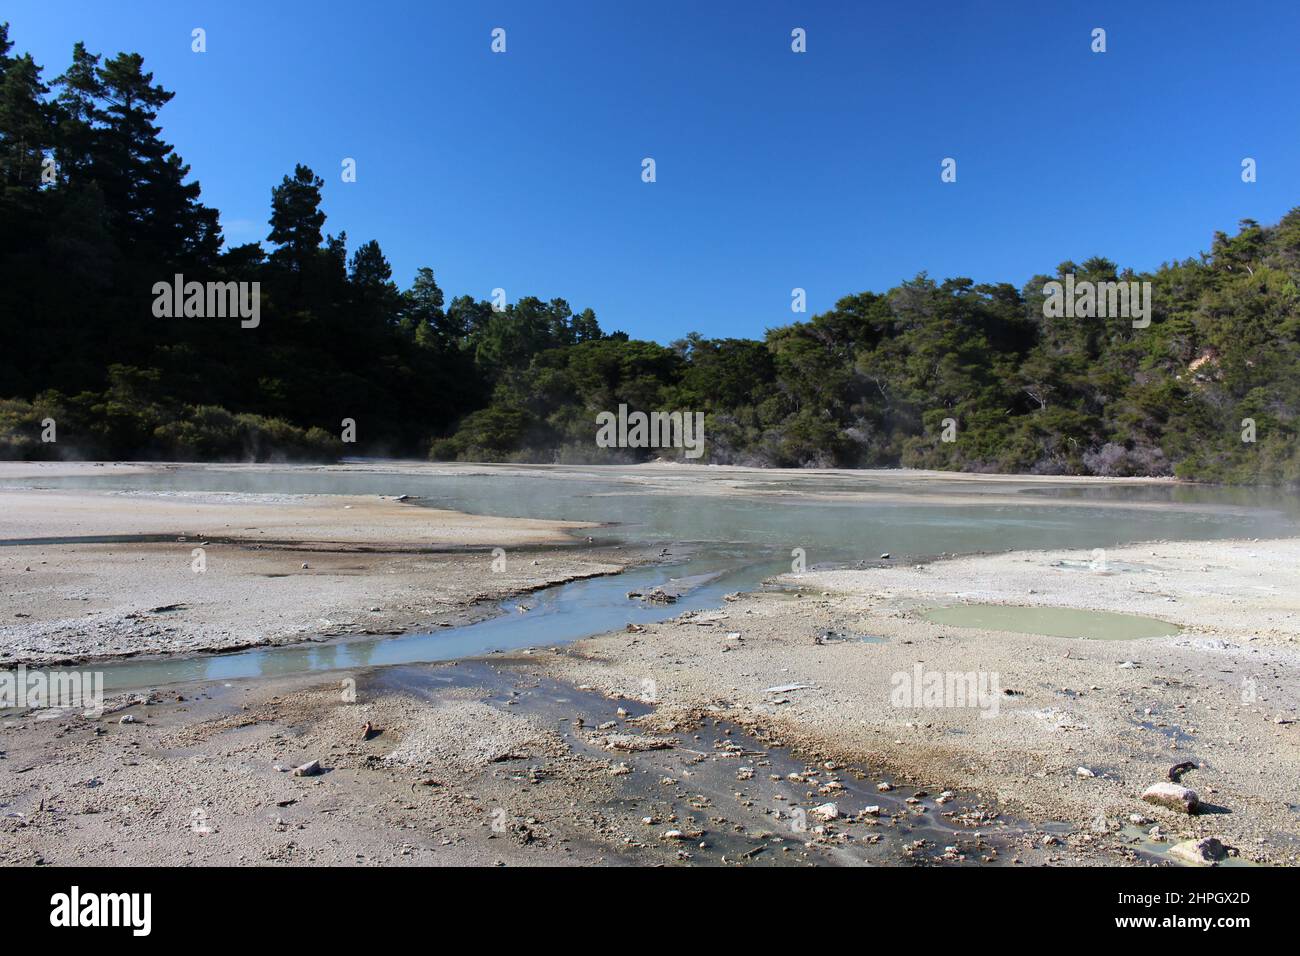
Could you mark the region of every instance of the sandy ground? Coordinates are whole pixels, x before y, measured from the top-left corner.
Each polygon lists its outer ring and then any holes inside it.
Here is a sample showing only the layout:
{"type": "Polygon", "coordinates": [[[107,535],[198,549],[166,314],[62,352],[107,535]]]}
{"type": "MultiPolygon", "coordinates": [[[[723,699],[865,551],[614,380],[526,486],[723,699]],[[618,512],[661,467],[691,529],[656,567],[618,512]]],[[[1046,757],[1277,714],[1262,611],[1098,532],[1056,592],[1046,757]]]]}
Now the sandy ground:
{"type": "Polygon", "coordinates": [[[576,865],[1035,864],[1049,859],[1038,837],[974,800],[902,786],[881,794],[873,778],[857,767],[805,762],[774,741],[703,713],[672,729],[643,702],[608,697],[537,676],[535,662],[522,657],[496,665],[481,662],[393,667],[356,675],[355,697],[345,694],[338,675],[235,682],[113,698],[111,711],[98,719],[33,712],[3,721],[5,752],[0,754],[0,863],[7,865],[576,865]],[[292,770],[317,760],[321,772],[299,777],[292,770]]]}
{"type": "Polygon", "coordinates": [[[572,532],[584,523],[465,515],[380,497],[27,491],[0,491],[0,661],[8,666],[126,655],[220,650],[356,633],[393,633],[468,620],[492,612],[498,599],[567,580],[616,572],[635,559],[629,552],[578,550],[572,532]],[[4,543],[53,538],[37,545],[4,543]],[[494,560],[494,548],[501,548],[504,562],[494,560]]]}
{"type": "Polygon", "coordinates": [[[94,722],[77,718],[21,719],[5,722],[7,773],[0,776],[0,853],[5,864],[168,865],[325,864],[329,865],[416,864],[490,865],[498,862],[599,863],[609,847],[581,840],[542,846],[529,825],[560,789],[576,787],[600,797],[601,769],[563,755],[554,735],[529,719],[490,709],[469,690],[454,690],[435,706],[395,693],[375,701],[363,681],[355,701],[344,700],[339,682],[305,679],[252,682],[151,695],[94,722]],[[546,763],[551,784],[530,788],[527,763],[503,767],[506,758],[546,763]],[[291,769],[317,759],[323,769],[315,776],[295,776],[291,769]],[[368,722],[377,734],[369,741],[361,733],[368,722]],[[511,814],[499,811],[508,796],[511,814]]]}
{"type": "Polygon", "coordinates": [[[6,540],[41,538],[129,535],[143,536],[184,534],[225,539],[250,544],[289,542],[311,544],[398,547],[481,547],[563,543],[565,530],[584,527],[584,523],[470,515],[421,507],[391,498],[370,496],[238,494],[175,492],[102,492],[25,490],[0,492],[0,532],[6,540]]]}
{"type": "Polygon", "coordinates": [[[665,720],[711,705],[741,724],[773,728],[814,754],[857,759],[928,787],[975,790],[1032,819],[1067,823],[1061,853],[1086,857],[1127,846],[1138,833],[1128,818],[1142,816],[1141,832],[1157,825],[1169,841],[1215,835],[1254,862],[1300,863],[1300,712],[1300,595],[1293,584],[1300,540],[1261,542],[1164,543],[1109,550],[1106,573],[1090,572],[1091,552],[1034,552],[941,561],[922,566],[790,575],[781,582],[797,592],[740,595],[722,611],[693,614],[631,634],[612,634],[584,641],[553,663],[553,674],[627,695],[653,686],[665,720]],[[1047,637],[935,625],[919,617],[919,608],[961,602],[1094,608],[1155,616],[1187,628],[1180,637],[1113,641],[1047,637]],[[1001,694],[995,711],[944,697],[931,706],[896,706],[894,674],[910,675],[919,663],[925,672],[995,674],[1001,694]],[[1199,765],[1181,781],[1198,792],[1208,811],[1191,817],[1144,804],[1139,795],[1183,760],[1199,765]]]}
{"type": "MultiPolygon", "coordinates": [[[[734,596],[722,607],[519,657],[505,676],[485,662],[358,671],[355,700],[340,692],[339,674],[205,684],[121,699],[101,718],[33,712],[5,715],[0,736],[0,861],[22,863],[954,863],[1122,863],[1150,859],[1179,839],[1216,835],[1253,863],[1300,863],[1300,700],[1300,596],[1293,585],[1300,541],[1157,543],[1107,551],[1101,571],[1092,552],[1026,552],[785,577],[779,589],[734,596]],[[1177,638],[1093,642],[944,626],[920,618],[924,607],[964,602],[1084,608],[1150,615],[1185,628],[1177,638]],[[958,672],[997,678],[996,706],[899,705],[890,691],[919,665],[925,674],[958,672]],[[1140,793],[1183,760],[1198,765],[1182,781],[1199,792],[1206,811],[1190,817],[1141,803],[1140,793]],[[615,745],[622,733],[663,738],[662,750],[615,745]],[[325,772],[297,778],[288,769],[315,758],[325,772]],[[840,815],[819,823],[814,811],[833,800],[840,815]]],[[[647,555],[582,546],[578,523],[471,517],[378,497],[0,491],[0,540],[149,536],[144,540],[0,545],[0,663],[7,666],[109,656],[230,648],[353,633],[391,633],[484,617],[504,596],[589,574],[613,573],[647,555]],[[506,570],[492,572],[492,547],[506,549],[506,570]]],[[[621,470],[648,492],[788,493],[787,479],[817,491],[809,475],[654,466],[621,470]]],[[[945,495],[982,486],[983,476],[890,474],[867,476],[868,483],[933,482],[945,495]]],[[[0,465],[0,485],[91,466],[0,465]]]]}

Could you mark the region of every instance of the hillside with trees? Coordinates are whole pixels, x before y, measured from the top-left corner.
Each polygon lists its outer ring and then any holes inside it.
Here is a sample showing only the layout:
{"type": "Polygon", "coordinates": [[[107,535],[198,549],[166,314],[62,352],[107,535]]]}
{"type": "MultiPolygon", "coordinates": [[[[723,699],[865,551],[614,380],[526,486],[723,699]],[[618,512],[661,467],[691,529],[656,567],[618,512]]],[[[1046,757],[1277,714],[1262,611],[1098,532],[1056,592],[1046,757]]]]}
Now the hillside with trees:
{"type": "Polygon", "coordinates": [[[188,166],[162,138],[158,115],[173,97],[132,53],[106,58],[77,45],[64,72],[51,78],[0,29],[0,458],[159,458],[185,460],[331,460],[345,453],[524,462],[610,462],[674,456],[672,449],[598,449],[594,416],[617,407],[705,412],[705,462],[788,467],[910,467],[1045,474],[1164,475],[1237,483],[1300,484],[1300,207],[1271,227],[1245,219],[1235,235],[1214,234],[1208,252],[1138,274],[1102,257],[1064,263],[1018,284],[915,276],[886,291],[846,295],[829,312],[766,331],[762,339],[711,339],[695,333],[668,346],[603,331],[592,311],[527,296],[500,309],[464,294],[448,300],[428,267],[402,290],[378,242],[327,233],[320,177],[301,164],[270,188],[267,240],[229,247],[188,166]],[[1044,318],[1044,283],[1067,274],[1089,281],[1151,281],[1153,321],[1143,329],[1124,319],[1044,318]],[[153,286],[177,274],[202,281],[260,283],[260,323],[243,329],[237,319],[155,316],[153,286]],[[356,444],[342,442],[344,418],[356,422],[356,444]],[[57,424],[57,442],[41,440],[48,420],[57,424]]]}

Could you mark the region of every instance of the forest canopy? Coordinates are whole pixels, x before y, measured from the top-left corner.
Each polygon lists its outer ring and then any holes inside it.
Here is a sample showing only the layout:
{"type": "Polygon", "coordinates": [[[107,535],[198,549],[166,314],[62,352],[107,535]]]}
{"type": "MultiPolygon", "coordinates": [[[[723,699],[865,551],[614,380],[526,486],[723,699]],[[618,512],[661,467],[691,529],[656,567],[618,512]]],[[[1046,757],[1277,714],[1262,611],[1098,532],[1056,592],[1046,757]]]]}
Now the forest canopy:
{"type": "Polygon", "coordinates": [[[1300,484],[1300,207],[1270,226],[1243,219],[1236,234],[1214,233],[1209,251],[1142,274],[1100,257],[1065,262],[1017,284],[915,276],[886,291],[848,294],[823,314],[766,331],[762,339],[688,337],[667,346],[602,330],[593,311],[529,296],[504,305],[461,295],[448,300],[428,267],[402,290],[379,243],[326,233],[321,178],[302,164],[271,185],[266,242],[229,246],[189,167],[163,139],[158,114],[173,97],[132,53],[106,58],[77,44],[63,73],[51,77],[0,30],[0,458],[157,458],[187,460],[331,460],[341,455],[417,455],[449,460],[597,463],[684,456],[682,450],[598,448],[595,416],[623,404],[639,410],[705,413],[704,462],[787,467],[912,467],[1035,474],[1164,475],[1233,483],[1300,484]],[[1081,282],[1150,282],[1152,315],[1144,329],[1122,318],[1045,317],[1044,286],[1068,275],[1081,282]],[[155,314],[153,287],[178,275],[205,283],[243,283],[257,291],[258,322],[155,314]],[[354,423],[355,444],[345,444],[345,419],[354,423]]]}

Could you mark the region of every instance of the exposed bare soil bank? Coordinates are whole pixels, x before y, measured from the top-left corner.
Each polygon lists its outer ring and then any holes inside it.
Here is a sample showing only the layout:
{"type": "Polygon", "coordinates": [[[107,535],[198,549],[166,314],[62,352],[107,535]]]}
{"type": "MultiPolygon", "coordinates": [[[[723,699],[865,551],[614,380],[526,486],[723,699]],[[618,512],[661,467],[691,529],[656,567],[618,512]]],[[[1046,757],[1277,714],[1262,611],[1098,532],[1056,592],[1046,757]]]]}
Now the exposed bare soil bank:
{"type": "Polygon", "coordinates": [[[487,612],[494,600],[574,578],[617,572],[634,558],[627,551],[579,552],[569,532],[585,523],[467,515],[380,497],[91,492],[17,490],[0,492],[0,662],[7,665],[123,655],[226,649],[354,633],[389,633],[463,621],[487,612]],[[505,549],[504,568],[493,561],[493,548],[505,549]]]}

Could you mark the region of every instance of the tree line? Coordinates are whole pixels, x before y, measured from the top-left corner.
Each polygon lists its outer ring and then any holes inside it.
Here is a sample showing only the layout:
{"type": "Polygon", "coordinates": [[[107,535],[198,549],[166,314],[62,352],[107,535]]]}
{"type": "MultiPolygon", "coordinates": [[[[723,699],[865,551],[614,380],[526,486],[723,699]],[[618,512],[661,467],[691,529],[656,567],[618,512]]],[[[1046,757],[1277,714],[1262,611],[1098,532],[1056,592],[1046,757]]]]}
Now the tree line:
{"type": "Polygon", "coordinates": [[[1243,219],[1235,235],[1214,234],[1210,251],[1140,274],[1100,257],[1064,263],[1019,285],[916,276],[887,291],[847,295],[825,313],[766,331],[762,339],[686,337],[667,346],[602,330],[594,311],[529,296],[505,305],[462,295],[448,301],[429,267],[401,290],[379,243],[325,233],[321,178],[301,164],[272,188],[266,241],[229,246],[188,167],[163,138],[156,118],[174,94],[157,84],[137,53],[105,58],[77,43],[66,71],[48,81],[30,55],[14,55],[6,24],[0,38],[0,458],[157,458],[187,460],[332,460],[343,454],[418,455],[447,460],[595,463],[683,456],[683,450],[598,448],[595,415],[619,408],[705,413],[704,462],[787,467],[909,467],[1044,474],[1165,475],[1235,483],[1298,484],[1297,417],[1300,406],[1300,207],[1270,226],[1243,219]],[[227,319],[155,316],[153,286],[176,275],[203,282],[257,283],[260,320],[253,329],[227,319]],[[1045,285],[1070,275],[1074,282],[1150,282],[1152,319],[1143,329],[1122,318],[1069,316],[1044,307],[1045,285]],[[354,422],[355,444],[344,443],[344,419],[354,422]]]}

